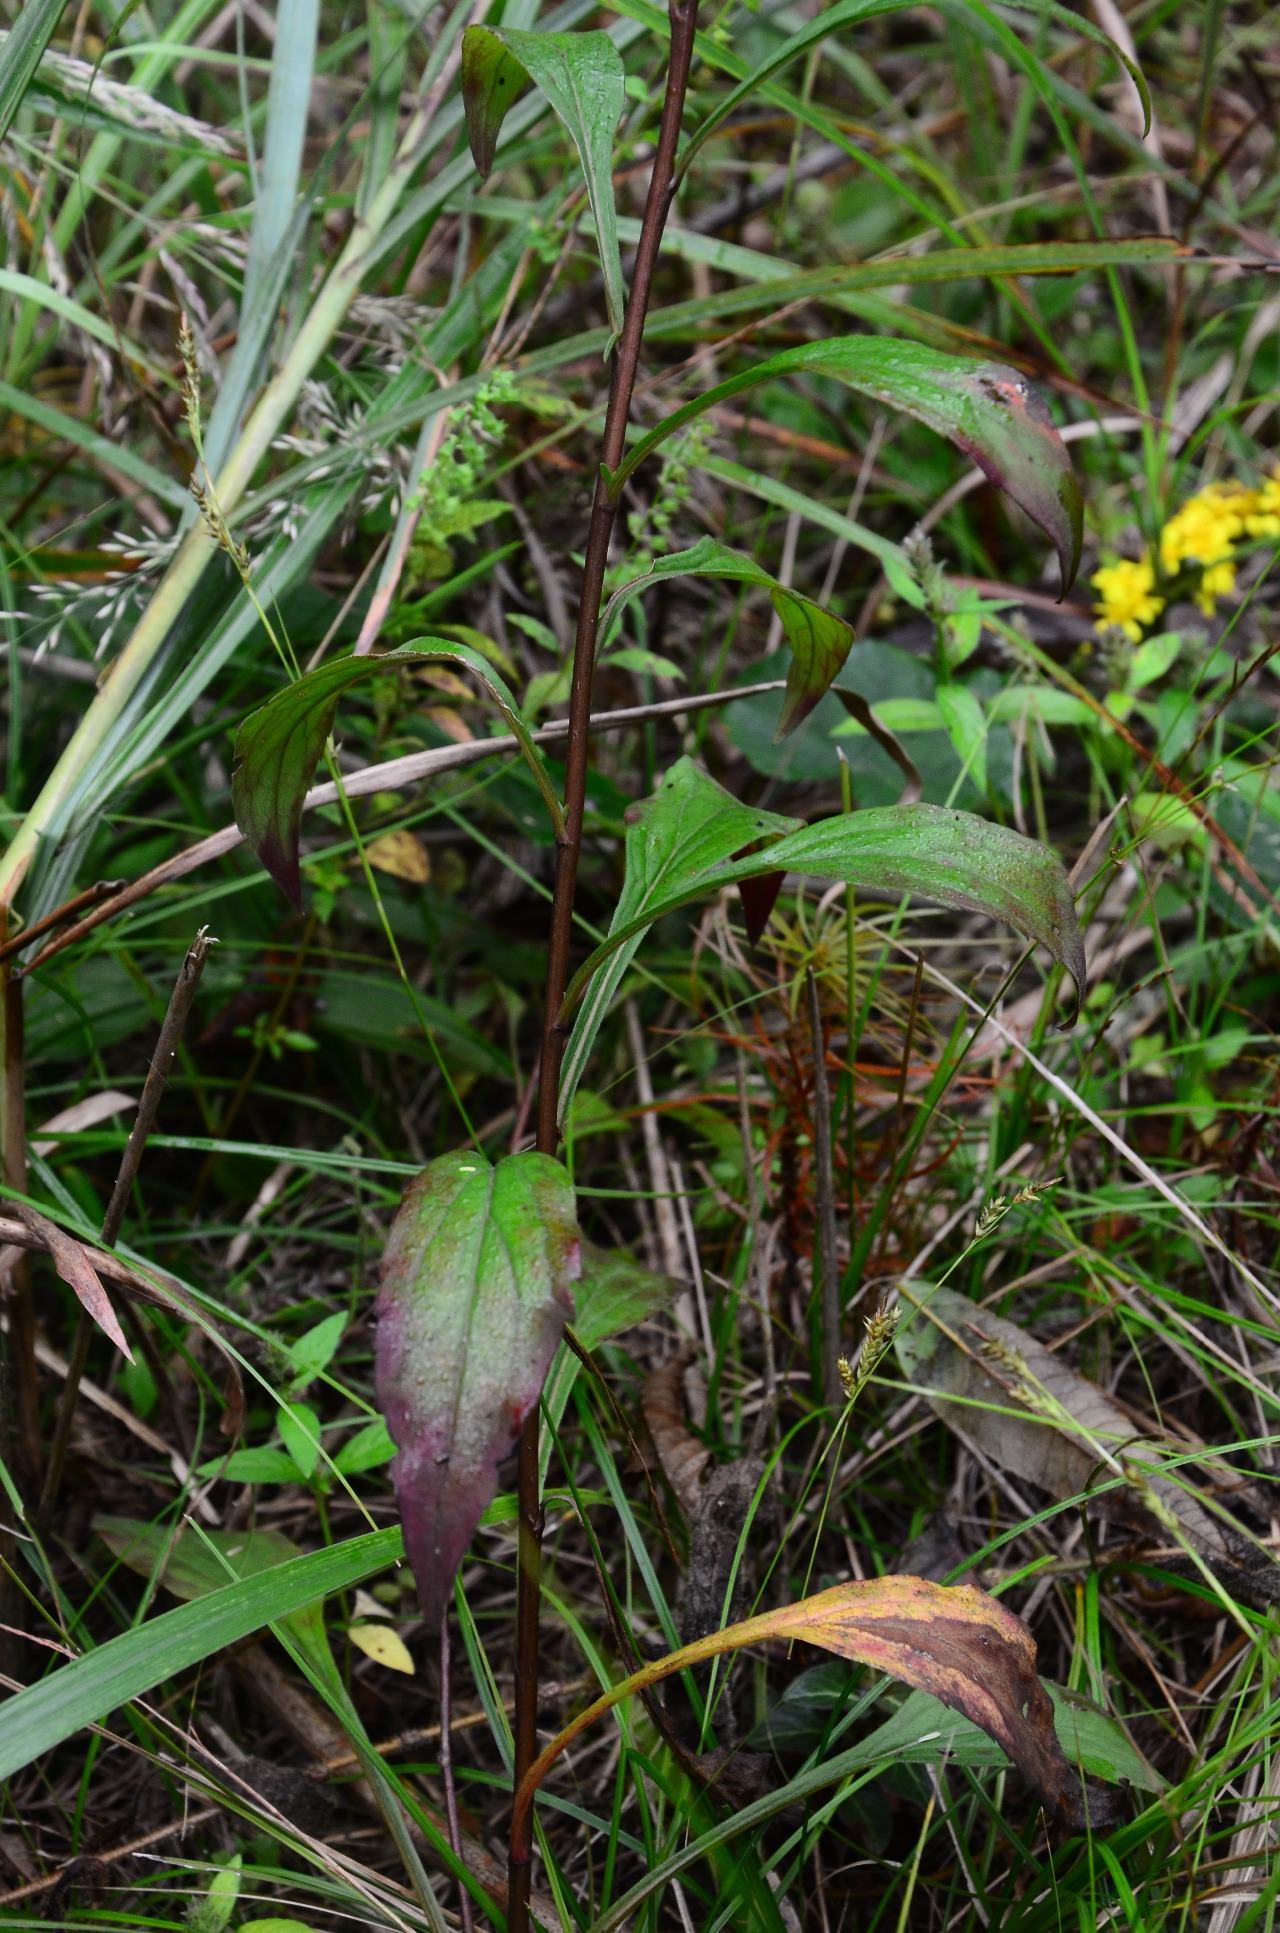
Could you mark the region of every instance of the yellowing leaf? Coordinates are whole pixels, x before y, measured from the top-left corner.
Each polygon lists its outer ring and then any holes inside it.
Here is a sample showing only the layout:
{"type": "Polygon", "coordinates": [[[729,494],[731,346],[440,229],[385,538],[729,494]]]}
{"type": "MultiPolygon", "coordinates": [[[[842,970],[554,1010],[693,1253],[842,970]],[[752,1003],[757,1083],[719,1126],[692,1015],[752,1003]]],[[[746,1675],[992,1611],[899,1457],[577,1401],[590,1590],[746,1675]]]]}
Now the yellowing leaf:
{"type": "Polygon", "coordinates": [[[374,1662],[386,1668],[408,1675],[415,1675],[414,1661],[404,1642],[392,1628],[380,1624],[352,1625],[348,1630],[351,1641],[374,1662]]]}
{"type": "Polygon", "coordinates": [[[384,834],[372,841],[367,848],[367,856],[372,866],[397,878],[416,884],[426,884],[431,878],[431,863],[428,849],[417,835],[406,829],[398,829],[384,834]]]}

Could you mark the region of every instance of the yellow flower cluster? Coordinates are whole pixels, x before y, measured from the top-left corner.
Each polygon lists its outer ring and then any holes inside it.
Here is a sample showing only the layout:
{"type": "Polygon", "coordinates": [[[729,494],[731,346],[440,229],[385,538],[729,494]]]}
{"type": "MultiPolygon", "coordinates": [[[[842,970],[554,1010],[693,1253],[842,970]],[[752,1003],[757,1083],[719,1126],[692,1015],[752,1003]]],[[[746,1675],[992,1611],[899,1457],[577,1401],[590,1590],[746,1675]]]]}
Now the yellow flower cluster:
{"type": "Polygon", "coordinates": [[[1164,599],[1154,594],[1155,574],[1151,558],[1145,557],[1137,562],[1123,559],[1094,573],[1091,581],[1098,591],[1096,630],[1118,625],[1135,644],[1140,641],[1143,627],[1154,622],[1164,608],[1164,599]]]}
{"type": "MultiPolygon", "coordinates": [[[[1206,615],[1213,615],[1217,598],[1230,594],[1235,588],[1235,546],[1246,540],[1280,539],[1280,470],[1280,466],[1256,491],[1231,482],[1209,484],[1182,506],[1161,530],[1158,553],[1161,577],[1170,580],[1189,566],[1200,568],[1201,576],[1195,599],[1206,615]]],[[[1125,560],[1100,568],[1090,579],[1099,594],[1095,607],[1097,631],[1118,625],[1135,644],[1140,640],[1143,627],[1156,621],[1167,601],[1158,591],[1155,562],[1149,554],[1136,562],[1125,560]]]]}

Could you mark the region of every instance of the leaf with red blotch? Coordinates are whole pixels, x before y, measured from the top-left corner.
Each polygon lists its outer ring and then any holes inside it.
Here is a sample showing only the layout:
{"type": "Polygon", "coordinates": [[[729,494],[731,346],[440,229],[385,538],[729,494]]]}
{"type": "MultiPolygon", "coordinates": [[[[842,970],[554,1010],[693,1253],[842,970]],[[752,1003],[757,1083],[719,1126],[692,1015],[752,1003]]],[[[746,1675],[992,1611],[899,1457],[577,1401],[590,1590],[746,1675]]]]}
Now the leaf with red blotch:
{"type": "Polygon", "coordinates": [[[879,407],[902,410],[955,444],[1000,488],[1006,491],[1049,536],[1059,555],[1064,596],[1076,576],[1082,541],[1083,500],[1066,450],[1043,398],[1021,374],[1006,365],[962,358],[915,343],[869,335],[850,335],[800,344],[741,372],[671,413],[631,447],[624,462],[605,479],[615,499],[628,477],[662,442],[699,415],[751,386],[795,374],[817,375],[838,381],[872,399],[879,407]]]}
{"type": "Polygon", "coordinates": [[[134,1359],[110,1300],[82,1243],[26,1203],[13,1203],[14,1211],[46,1249],[60,1278],[70,1286],[87,1313],[131,1363],[134,1359]]]}
{"type": "Polygon", "coordinates": [[[397,1451],[392,1470],[408,1553],[429,1627],[435,1629],[479,1517],[497,1492],[499,1467],[540,1395],[556,1347],[575,1306],[572,1285],[581,1272],[581,1248],[572,1183],[562,1164],[538,1152],[513,1155],[495,1165],[469,1150],[436,1159],[411,1182],[391,1230],[382,1263],[377,1309],[376,1391],[397,1451]]]}

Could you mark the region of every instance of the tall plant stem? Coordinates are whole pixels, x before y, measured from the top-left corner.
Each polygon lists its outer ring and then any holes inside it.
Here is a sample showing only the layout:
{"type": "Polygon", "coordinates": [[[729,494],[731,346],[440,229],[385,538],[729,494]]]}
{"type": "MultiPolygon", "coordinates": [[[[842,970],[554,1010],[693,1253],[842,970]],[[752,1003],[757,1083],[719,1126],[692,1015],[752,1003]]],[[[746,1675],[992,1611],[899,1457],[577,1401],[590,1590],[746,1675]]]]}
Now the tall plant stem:
{"type": "MultiPolygon", "coordinates": [[[[640,349],[661,238],[677,186],[674,166],[695,41],[698,0],[672,0],[670,54],[660,130],[621,336],[614,355],[611,386],[585,554],[571,685],[565,785],[565,832],[558,847],[546,985],[538,1102],[537,1148],[553,1156],[558,1146],[559,1073],[565,1043],[559,1017],[568,977],[573,914],[585,799],[593,674],[606,566],[617,506],[606,486],[602,469],[616,470],[624,456],[627,423],[639,364],[640,349]]],[[[539,1413],[536,1405],[524,1424],[519,1441],[518,1488],[519,1519],[514,1733],[514,1777],[518,1788],[536,1757],[541,1520],[539,1489],[539,1413]]],[[[527,1933],[532,1841],[530,1820],[513,1817],[509,1859],[509,1933],[527,1933]]]]}

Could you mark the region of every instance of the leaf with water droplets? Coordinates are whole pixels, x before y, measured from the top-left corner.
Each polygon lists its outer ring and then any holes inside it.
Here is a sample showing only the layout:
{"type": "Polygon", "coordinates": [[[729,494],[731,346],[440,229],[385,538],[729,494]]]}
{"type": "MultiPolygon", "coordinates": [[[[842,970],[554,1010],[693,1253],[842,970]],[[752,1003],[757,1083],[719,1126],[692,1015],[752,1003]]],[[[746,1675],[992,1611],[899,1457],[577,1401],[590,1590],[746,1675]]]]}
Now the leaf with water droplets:
{"type": "Polygon", "coordinates": [[[556,1346],[572,1313],[581,1252],[572,1184],[563,1165],[540,1153],[517,1154],[492,1165],[482,1155],[463,1151],[434,1160],[410,1183],[386,1243],[377,1302],[376,1389],[397,1453],[391,1468],[410,1558],[427,1622],[435,1628],[480,1515],[497,1492],[499,1464],[514,1446],[524,1419],[537,1402],[556,1346]]]}

